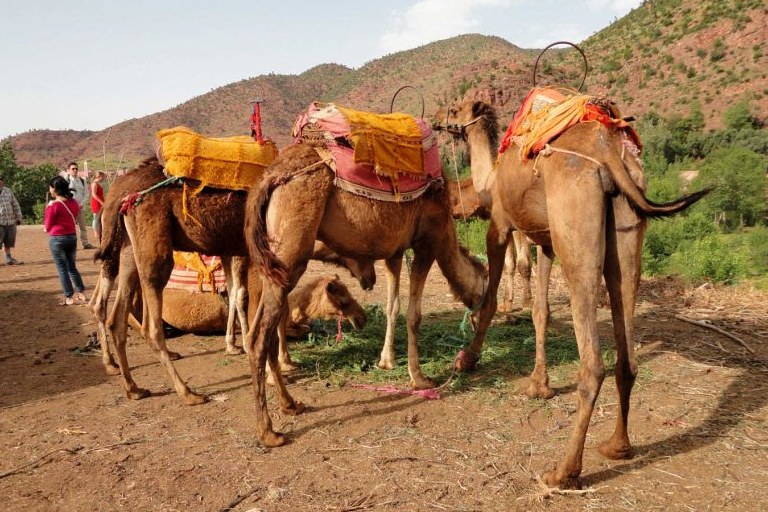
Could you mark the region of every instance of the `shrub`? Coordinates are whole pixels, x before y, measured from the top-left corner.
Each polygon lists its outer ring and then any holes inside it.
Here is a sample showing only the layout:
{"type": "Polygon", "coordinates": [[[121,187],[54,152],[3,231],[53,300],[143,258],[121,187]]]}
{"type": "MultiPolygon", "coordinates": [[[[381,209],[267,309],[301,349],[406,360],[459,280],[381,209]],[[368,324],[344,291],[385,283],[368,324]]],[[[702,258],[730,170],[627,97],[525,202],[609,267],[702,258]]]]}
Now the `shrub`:
{"type": "Polygon", "coordinates": [[[643,250],[643,272],[651,275],[664,273],[668,271],[671,256],[684,244],[710,236],[716,232],[716,227],[712,219],[699,210],[692,210],[690,214],[657,221],[652,221],[646,233],[643,250]]]}
{"type": "Polygon", "coordinates": [[[685,244],[671,256],[669,268],[672,272],[679,274],[691,282],[709,281],[726,284],[732,284],[748,274],[749,266],[744,255],[736,250],[719,235],[711,235],[701,239],[685,244]]]}

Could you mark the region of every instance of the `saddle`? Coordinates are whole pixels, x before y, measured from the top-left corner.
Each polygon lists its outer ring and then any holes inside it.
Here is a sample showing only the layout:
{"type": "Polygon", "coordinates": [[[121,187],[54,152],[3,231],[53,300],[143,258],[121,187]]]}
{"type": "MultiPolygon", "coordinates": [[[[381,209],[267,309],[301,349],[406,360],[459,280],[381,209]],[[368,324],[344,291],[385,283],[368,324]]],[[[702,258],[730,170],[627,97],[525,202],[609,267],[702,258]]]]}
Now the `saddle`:
{"type": "Polygon", "coordinates": [[[385,201],[407,201],[415,199],[425,192],[429,186],[437,180],[441,180],[442,171],[435,134],[425,121],[403,113],[385,114],[376,114],[339,107],[331,103],[326,104],[314,102],[296,120],[292,133],[295,143],[308,143],[313,145],[320,155],[336,173],[335,184],[351,193],[385,201]]]}
{"type": "Polygon", "coordinates": [[[535,88],[530,91],[504,134],[499,150],[500,155],[514,143],[520,147],[520,161],[525,162],[536,155],[551,141],[571,127],[580,122],[599,122],[606,127],[623,130],[639,153],[642,147],[639,137],[634,129],[622,118],[616,105],[608,100],[578,94],[571,90],[549,87],[535,88]]]}
{"type": "Polygon", "coordinates": [[[181,126],[158,131],[156,135],[159,142],[158,153],[159,160],[164,163],[166,173],[178,177],[194,179],[200,182],[199,190],[206,186],[229,190],[247,190],[261,175],[266,167],[273,162],[278,153],[276,145],[269,139],[260,144],[247,136],[239,136],[224,138],[211,138],[200,135],[188,128],[181,126]]]}
{"type": "Polygon", "coordinates": [[[204,255],[194,252],[173,251],[174,266],[166,288],[180,290],[184,290],[194,293],[208,292],[213,293],[221,293],[227,290],[226,277],[219,257],[204,255]]]}

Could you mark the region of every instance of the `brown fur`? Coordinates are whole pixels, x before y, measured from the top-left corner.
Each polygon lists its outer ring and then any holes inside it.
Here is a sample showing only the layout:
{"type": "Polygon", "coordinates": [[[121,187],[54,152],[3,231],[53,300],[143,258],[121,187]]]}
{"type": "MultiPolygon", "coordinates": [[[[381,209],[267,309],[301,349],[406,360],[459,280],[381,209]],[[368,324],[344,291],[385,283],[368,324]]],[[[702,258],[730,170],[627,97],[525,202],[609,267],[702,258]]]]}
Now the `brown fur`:
{"type": "MultiPolygon", "coordinates": [[[[547,291],[552,260],[557,254],[569,287],[574,326],[581,362],[578,387],[579,406],[573,433],[563,458],[555,470],[544,475],[546,484],[565,487],[578,486],[587,427],[605,374],[597,331],[597,311],[601,277],[604,276],[610,297],[617,357],[615,371],[620,407],[613,436],[599,447],[601,454],[614,459],[630,457],[632,451],[627,432],[629,400],[637,369],[634,353],[633,320],[640,269],[643,237],[648,217],[671,215],[693,204],[707,192],[702,191],[663,205],[653,203],[645,198],[642,168],[633,156],[624,153],[620,132],[593,122],[577,124],[550,143],[555,152],[524,163],[520,161],[518,148],[513,145],[501,157],[489,188],[492,207],[487,244],[490,276],[488,299],[481,309],[476,334],[467,353],[479,354],[496,306],[496,294],[503,264],[505,248],[514,229],[520,230],[538,245],[538,283],[533,315],[536,332],[536,364],[530,379],[529,396],[547,398],[553,395],[546,372],[545,335],[549,314],[547,291]]],[[[463,103],[453,111],[458,123],[477,107],[463,103]]],[[[489,139],[467,127],[469,142],[480,144],[489,139]]],[[[470,367],[474,361],[470,360],[459,364],[470,367]]]]}
{"type": "MultiPolygon", "coordinates": [[[[167,351],[162,326],[162,292],[172,269],[172,250],[180,250],[219,255],[227,267],[232,258],[246,256],[246,249],[242,232],[245,196],[241,193],[208,189],[195,196],[189,194],[186,200],[187,214],[183,211],[182,187],[175,185],[161,187],[145,194],[140,204],[122,216],[118,213],[123,197],[130,193],[144,191],[165,179],[157,159],[148,159],[137,169],[128,173],[113,184],[105,200],[104,219],[105,233],[95,258],[105,260],[105,267],[113,265],[121,250],[122,233],[127,233],[133,252],[133,258],[129,261],[121,258],[119,278],[117,298],[109,321],[124,387],[129,398],[138,399],[148,396],[149,391],[137,387],[132,378],[125,353],[126,327],[131,298],[140,282],[144,316],[141,328],[150,345],[157,349],[161,360],[178,394],[190,405],[204,402],[204,397],[192,392],[178,375],[171,361],[173,355],[167,351]]],[[[109,272],[105,272],[105,279],[110,279],[109,272]]],[[[110,286],[105,286],[107,298],[110,286]]]]}
{"type": "MultiPolygon", "coordinates": [[[[333,186],[333,172],[307,144],[287,147],[268,170],[262,182],[249,192],[245,232],[251,258],[266,277],[255,326],[249,334],[249,343],[253,345],[252,367],[259,436],[262,443],[277,447],[285,442],[283,436],[274,432],[266,406],[265,387],[265,363],[276,361],[275,333],[282,315],[287,314],[287,296],[304,271],[315,239],[321,240],[337,253],[356,259],[385,259],[389,284],[399,283],[399,266],[405,249],[413,248],[414,258],[411,268],[411,286],[407,318],[408,328],[408,363],[412,386],[419,389],[435,385],[420,370],[416,334],[421,320],[420,301],[427,273],[435,260],[456,292],[469,307],[478,306],[483,296],[486,275],[483,267],[458,249],[447,190],[432,188],[417,200],[405,203],[382,202],[356,196],[333,186]]],[[[303,409],[288,394],[279,396],[283,409],[292,412],[303,409]]],[[[396,292],[397,285],[388,289],[396,292]]]]}

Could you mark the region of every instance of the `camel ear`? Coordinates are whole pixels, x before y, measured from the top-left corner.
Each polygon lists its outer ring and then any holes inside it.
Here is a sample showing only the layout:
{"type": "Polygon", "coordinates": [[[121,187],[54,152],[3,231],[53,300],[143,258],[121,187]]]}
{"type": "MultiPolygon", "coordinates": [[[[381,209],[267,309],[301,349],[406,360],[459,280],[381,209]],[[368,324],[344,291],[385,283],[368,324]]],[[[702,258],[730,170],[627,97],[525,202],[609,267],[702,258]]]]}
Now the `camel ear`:
{"type": "Polygon", "coordinates": [[[327,282],[326,286],[326,290],[329,295],[335,295],[339,292],[338,277],[337,275],[336,278],[327,282]]]}
{"type": "Polygon", "coordinates": [[[480,116],[483,112],[485,110],[485,106],[483,102],[479,101],[475,101],[472,105],[472,115],[475,117],[480,116]]]}

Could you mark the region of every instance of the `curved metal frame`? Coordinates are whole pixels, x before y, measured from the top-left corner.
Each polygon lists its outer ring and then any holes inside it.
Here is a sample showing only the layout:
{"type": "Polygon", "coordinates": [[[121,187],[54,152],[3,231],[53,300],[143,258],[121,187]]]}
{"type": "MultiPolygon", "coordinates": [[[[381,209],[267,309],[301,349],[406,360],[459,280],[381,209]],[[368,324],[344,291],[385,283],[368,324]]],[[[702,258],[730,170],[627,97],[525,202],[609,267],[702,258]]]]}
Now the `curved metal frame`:
{"type": "Polygon", "coordinates": [[[581,91],[586,79],[589,67],[587,59],[585,54],[580,47],[573,43],[566,41],[559,41],[550,44],[543,49],[539,54],[536,59],[533,72],[533,86],[536,87],[536,78],[537,68],[540,60],[544,53],[552,47],[557,45],[561,45],[563,44],[568,45],[576,49],[581,55],[583,59],[584,63],[584,75],[580,84],[577,90],[580,92],[581,91]]]}
{"type": "Polygon", "coordinates": [[[421,119],[424,119],[425,105],[424,98],[420,90],[414,86],[410,85],[406,85],[399,88],[394,94],[391,101],[390,106],[390,113],[393,113],[394,104],[395,100],[399,93],[405,89],[410,88],[415,90],[418,94],[421,101],[421,119]]]}

